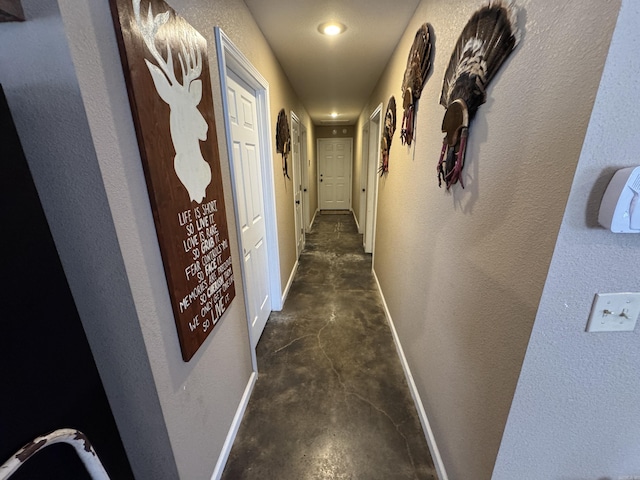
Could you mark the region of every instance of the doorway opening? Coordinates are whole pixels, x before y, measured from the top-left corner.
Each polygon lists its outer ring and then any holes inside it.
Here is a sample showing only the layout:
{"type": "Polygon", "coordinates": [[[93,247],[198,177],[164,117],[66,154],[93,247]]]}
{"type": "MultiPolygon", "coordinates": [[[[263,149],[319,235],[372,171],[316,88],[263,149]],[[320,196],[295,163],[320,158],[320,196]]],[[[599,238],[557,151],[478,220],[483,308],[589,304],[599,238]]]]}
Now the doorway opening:
{"type": "Polygon", "coordinates": [[[303,174],[301,146],[301,124],[297,115],[292,110],[291,115],[291,144],[293,177],[293,191],[296,252],[296,257],[298,260],[305,244],[304,210],[305,206],[305,199],[303,193],[303,174]]]}
{"type": "Polygon", "coordinates": [[[375,241],[375,226],[377,210],[378,178],[378,169],[380,154],[380,144],[382,129],[381,113],[382,111],[382,104],[380,104],[371,115],[369,120],[368,137],[368,158],[366,168],[367,181],[366,182],[366,209],[364,235],[364,248],[366,253],[374,253],[375,241]]]}
{"type": "Polygon", "coordinates": [[[282,309],[282,298],[276,216],[275,191],[271,157],[272,148],[270,135],[269,94],[269,84],[219,27],[215,27],[215,34],[221,83],[227,145],[229,155],[236,222],[242,269],[244,297],[248,320],[253,369],[257,371],[255,349],[270,311],[282,309]],[[253,127],[253,138],[243,138],[233,126],[234,120],[241,114],[253,127]]]}
{"type": "Polygon", "coordinates": [[[351,210],[351,183],[353,138],[319,138],[318,143],[318,204],[320,210],[351,210]]]}
{"type": "MultiPolygon", "coordinates": [[[[361,143],[362,147],[360,169],[360,197],[358,217],[358,233],[363,234],[366,227],[366,209],[367,201],[366,203],[367,187],[367,167],[369,159],[369,123],[368,121],[363,125],[362,132],[361,143]]],[[[363,247],[364,245],[364,235],[363,236],[363,247]]]]}
{"type": "Polygon", "coordinates": [[[311,218],[309,192],[309,169],[308,146],[308,138],[307,130],[304,124],[301,124],[301,153],[300,158],[302,169],[301,168],[302,178],[303,200],[303,218],[305,234],[310,232],[311,225],[311,218]]]}

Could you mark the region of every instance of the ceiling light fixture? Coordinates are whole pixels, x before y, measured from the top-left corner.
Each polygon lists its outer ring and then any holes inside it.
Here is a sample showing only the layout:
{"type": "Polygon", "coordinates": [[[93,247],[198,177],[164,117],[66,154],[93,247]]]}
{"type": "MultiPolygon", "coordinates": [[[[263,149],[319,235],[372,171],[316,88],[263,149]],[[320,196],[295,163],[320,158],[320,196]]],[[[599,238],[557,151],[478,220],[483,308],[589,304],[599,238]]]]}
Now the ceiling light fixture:
{"type": "Polygon", "coordinates": [[[334,112],[332,112],[331,115],[332,118],[334,118],[338,117],[338,113],[334,112]]]}
{"type": "Polygon", "coordinates": [[[318,31],[323,34],[330,36],[334,36],[338,35],[342,33],[346,30],[346,26],[338,22],[326,22],[318,25],[318,31]]]}

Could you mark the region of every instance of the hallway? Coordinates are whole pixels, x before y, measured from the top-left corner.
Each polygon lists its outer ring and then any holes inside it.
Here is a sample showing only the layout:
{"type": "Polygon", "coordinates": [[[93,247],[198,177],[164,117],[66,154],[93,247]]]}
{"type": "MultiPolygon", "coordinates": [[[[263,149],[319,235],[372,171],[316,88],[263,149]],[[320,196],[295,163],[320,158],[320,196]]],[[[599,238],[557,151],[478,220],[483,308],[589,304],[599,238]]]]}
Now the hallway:
{"type": "Polygon", "coordinates": [[[371,256],[363,253],[362,240],[351,214],[318,215],[300,258],[299,268],[283,310],[272,313],[257,348],[259,376],[222,477],[229,480],[244,479],[436,479],[436,474],[424,435],[399,360],[371,271],[371,256]]]}

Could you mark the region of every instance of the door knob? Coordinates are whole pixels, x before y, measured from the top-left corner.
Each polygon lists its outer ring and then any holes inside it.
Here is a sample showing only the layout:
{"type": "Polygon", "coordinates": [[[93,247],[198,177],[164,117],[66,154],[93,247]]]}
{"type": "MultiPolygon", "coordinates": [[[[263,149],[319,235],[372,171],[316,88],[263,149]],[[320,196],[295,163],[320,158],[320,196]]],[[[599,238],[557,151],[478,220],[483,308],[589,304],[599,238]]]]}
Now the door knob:
{"type": "Polygon", "coordinates": [[[300,204],[300,200],[296,200],[295,202],[298,206],[300,204]]]}

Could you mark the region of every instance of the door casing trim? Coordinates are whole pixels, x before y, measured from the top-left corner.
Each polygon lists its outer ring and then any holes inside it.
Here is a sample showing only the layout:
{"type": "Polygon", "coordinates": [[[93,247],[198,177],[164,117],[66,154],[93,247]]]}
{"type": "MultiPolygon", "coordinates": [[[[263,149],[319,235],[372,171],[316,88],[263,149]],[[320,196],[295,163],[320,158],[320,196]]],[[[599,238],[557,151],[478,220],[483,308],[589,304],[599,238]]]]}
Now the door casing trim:
{"type": "MultiPolygon", "coordinates": [[[[306,232],[304,215],[305,203],[305,199],[303,190],[305,182],[303,176],[304,169],[302,165],[303,160],[302,149],[302,123],[296,113],[292,110],[290,113],[291,119],[291,129],[293,133],[293,125],[296,121],[298,128],[298,154],[297,163],[294,157],[294,145],[291,146],[291,163],[293,179],[292,183],[293,185],[292,191],[293,195],[292,199],[293,203],[296,247],[296,260],[298,260],[302,251],[298,252],[298,244],[300,232],[300,227],[302,227],[302,247],[303,249],[306,241],[306,232]],[[295,200],[296,196],[296,190],[295,179],[298,172],[300,176],[300,183],[301,219],[302,225],[297,225],[298,218],[297,217],[295,200]]],[[[296,141],[292,137],[292,142],[296,141]]]]}
{"type": "Polygon", "coordinates": [[[377,212],[378,185],[379,181],[378,168],[380,156],[380,145],[383,121],[382,116],[382,104],[381,102],[369,117],[369,139],[370,143],[368,164],[367,169],[367,197],[366,216],[364,237],[365,252],[372,254],[372,269],[375,259],[375,243],[377,212]],[[377,132],[374,132],[374,126],[377,126],[377,132]]]}

